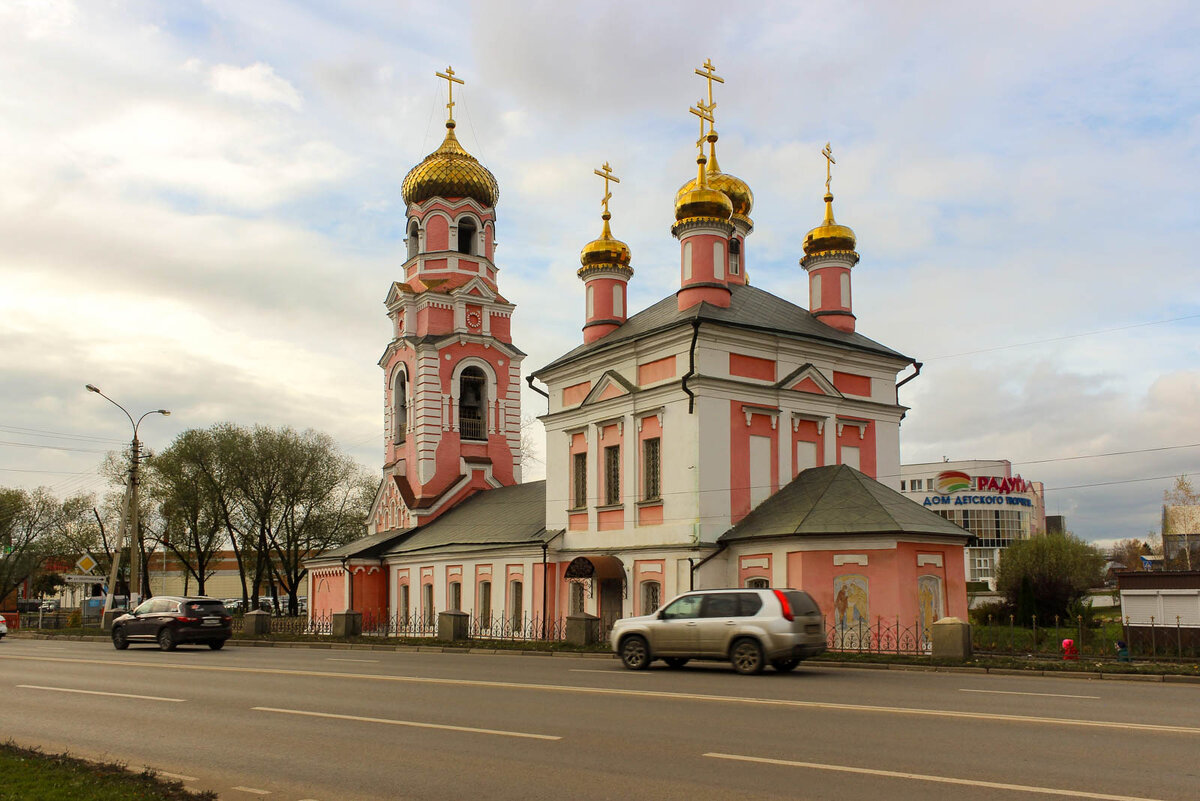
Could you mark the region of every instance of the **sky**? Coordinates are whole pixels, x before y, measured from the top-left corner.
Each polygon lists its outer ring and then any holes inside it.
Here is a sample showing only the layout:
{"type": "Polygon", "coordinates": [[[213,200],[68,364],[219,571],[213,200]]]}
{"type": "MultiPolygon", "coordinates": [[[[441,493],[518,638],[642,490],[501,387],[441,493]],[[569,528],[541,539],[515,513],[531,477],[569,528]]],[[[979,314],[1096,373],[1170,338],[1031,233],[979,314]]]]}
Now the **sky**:
{"type": "MultiPolygon", "coordinates": [[[[165,407],[141,423],[141,440],[161,450],[181,431],[224,421],[324,430],[372,473],[383,463],[383,379],[376,363],[390,336],[383,300],[405,257],[402,178],[442,140],[447,65],[467,82],[455,92],[458,138],[499,180],[497,252],[501,293],[517,305],[512,331],[529,373],[580,343],[584,307],[578,250],[599,234],[602,181],[591,172],[607,161],[622,181],[612,189],[613,232],[633,250],[630,311],[646,307],[677,289],[678,244],[670,235],[674,193],[694,175],[696,120],[686,111],[706,90],[694,69],[710,58],[725,82],[716,88],[720,167],[753,187],[755,227],[744,257],[751,283],[807,307],[801,241],[823,215],[824,143],[832,142],[837,219],[855,229],[862,258],[853,275],[858,331],[923,363],[921,375],[901,389],[903,462],[1006,458],[1023,477],[1045,483],[1047,514],[1063,514],[1076,535],[1102,543],[1159,530],[1163,490],[1181,473],[1200,484],[1200,47],[1200,10],[1186,2],[933,3],[491,2],[152,2],[9,0],[0,11],[0,486],[49,487],[60,495],[106,489],[97,469],[105,453],[129,443],[130,421],[84,385],[92,382],[134,414],[165,407]]],[[[525,412],[544,413],[544,399],[526,392],[525,412]]]]}

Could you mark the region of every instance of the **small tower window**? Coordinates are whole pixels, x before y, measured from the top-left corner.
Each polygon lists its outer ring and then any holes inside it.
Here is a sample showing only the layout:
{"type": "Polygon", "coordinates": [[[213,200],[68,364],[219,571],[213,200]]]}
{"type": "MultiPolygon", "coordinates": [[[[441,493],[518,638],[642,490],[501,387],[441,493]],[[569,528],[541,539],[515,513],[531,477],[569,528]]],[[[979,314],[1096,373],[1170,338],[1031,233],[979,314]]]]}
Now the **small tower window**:
{"type": "Polygon", "coordinates": [[[619,283],[613,285],[613,316],[619,318],[624,317],[623,286],[619,283]]]}
{"type": "Polygon", "coordinates": [[[467,255],[475,255],[475,239],[477,231],[476,227],[473,221],[465,218],[460,220],[457,227],[458,235],[457,249],[459,253],[467,255]]]}
{"type": "Polygon", "coordinates": [[[728,249],[729,255],[729,275],[740,275],[740,240],[735,238],[730,240],[728,249]]]}
{"type": "Polygon", "coordinates": [[[461,373],[459,391],[459,426],[462,439],[486,440],[486,423],[487,393],[486,376],[479,367],[468,367],[461,373]]]}
{"type": "Polygon", "coordinates": [[[407,408],[406,389],[406,378],[403,371],[398,371],[393,389],[393,444],[399,444],[406,441],[407,408]]]}
{"type": "Polygon", "coordinates": [[[407,258],[410,259],[418,255],[419,251],[419,227],[415,219],[409,224],[407,239],[407,258]]]}

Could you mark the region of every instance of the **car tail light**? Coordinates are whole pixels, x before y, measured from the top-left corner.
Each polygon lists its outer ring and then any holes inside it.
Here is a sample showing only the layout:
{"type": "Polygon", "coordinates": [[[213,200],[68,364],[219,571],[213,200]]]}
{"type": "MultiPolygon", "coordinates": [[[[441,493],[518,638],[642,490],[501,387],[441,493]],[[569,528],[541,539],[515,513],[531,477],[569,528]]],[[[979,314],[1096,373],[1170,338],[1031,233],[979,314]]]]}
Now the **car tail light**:
{"type": "Polygon", "coordinates": [[[782,616],[789,621],[794,621],[794,616],[789,603],[786,597],[782,591],[775,589],[774,593],[781,605],[782,616]]]}
{"type": "Polygon", "coordinates": [[[178,621],[186,623],[190,623],[199,621],[199,618],[179,615],[174,618],[178,621]]]}

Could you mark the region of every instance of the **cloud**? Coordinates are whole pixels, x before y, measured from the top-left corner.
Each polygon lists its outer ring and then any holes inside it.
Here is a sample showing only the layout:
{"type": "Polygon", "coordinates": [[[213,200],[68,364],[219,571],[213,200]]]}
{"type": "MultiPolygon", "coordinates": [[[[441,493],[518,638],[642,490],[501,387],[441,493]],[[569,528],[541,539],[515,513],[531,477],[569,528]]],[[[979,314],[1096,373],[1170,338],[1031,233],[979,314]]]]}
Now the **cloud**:
{"type": "Polygon", "coordinates": [[[247,99],[259,103],[284,105],[298,112],[303,107],[302,95],[288,81],[277,75],[270,65],[261,62],[257,62],[249,66],[242,68],[221,64],[213,66],[210,73],[210,85],[215,92],[234,97],[247,99]]]}

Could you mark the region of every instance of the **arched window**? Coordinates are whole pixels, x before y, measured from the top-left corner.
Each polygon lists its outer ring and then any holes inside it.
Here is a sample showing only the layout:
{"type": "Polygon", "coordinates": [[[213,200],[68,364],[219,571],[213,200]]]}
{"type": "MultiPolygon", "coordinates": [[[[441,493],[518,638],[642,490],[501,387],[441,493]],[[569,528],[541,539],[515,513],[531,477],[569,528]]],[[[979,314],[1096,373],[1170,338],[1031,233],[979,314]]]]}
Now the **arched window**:
{"type": "Polygon", "coordinates": [[[461,610],[462,603],[461,582],[456,581],[449,584],[449,608],[453,610],[461,610]]]}
{"type": "Polygon", "coordinates": [[[406,441],[407,412],[406,380],[405,371],[401,370],[397,372],[393,389],[393,444],[399,444],[406,441]]]}
{"type": "Polygon", "coordinates": [[[487,383],[485,374],[480,368],[472,366],[464,369],[460,377],[459,394],[459,428],[462,439],[479,440],[486,440],[487,404],[487,383]]]}
{"type": "Polygon", "coordinates": [[[417,221],[413,220],[409,225],[407,239],[407,258],[410,259],[419,254],[419,227],[417,221]]]}
{"type": "Polygon", "coordinates": [[[423,619],[426,626],[433,626],[436,621],[436,614],[434,606],[433,584],[424,584],[422,588],[423,619]]]}
{"type": "Polygon", "coordinates": [[[768,589],[770,586],[768,579],[760,577],[754,577],[756,578],[751,578],[746,581],[746,587],[753,589],[768,589]]]}
{"type": "Polygon", "coordinates": [[[509,617],[513,631],[518,632],[522,630],[524,626],[523,597],[523,582],[515,580],[510,583],[509,617]]]}
{"type": "Polygon", "coordinates": [[[410,606],[409,584],[405,583],[399,587],[397,610],[402,626],[407,624],[410,606]]]}
{"type": "Polygon", "coordinates": [[[469,255],[475,255],[475,240],[477,229],[473,221],[467,218],[459,219],[457,226],[458,236],[457,249],[459,253],[469,255]]]}
{"type": "Polygon", "coordinates": [[[729,271],[730,275],[738,275],[740,272],[740,241],[734,238],[729,241],[729,271]]]}
{"type": "Polygon", "coordinates": [[[641,615],[647,615],[651,614],[657,610],[661,604],[661,584],[657,581],[643,581],[641,587],[641,615]]]}
{"type": "Polygon", "coordinates": [[[482,581],[479,585],[479,598],[477,610],[481,625],[480,627],[489,628],[492,614],[492,604],[491,593],[492,585],[490,581],[482,581]]]}
{"type": "Polygon", "coordinates": [[[581,580],[574,580],[570,582],[569,609],[569,614],[574,615],[582,615],[585,611],[585,587],[581,580]]]}

